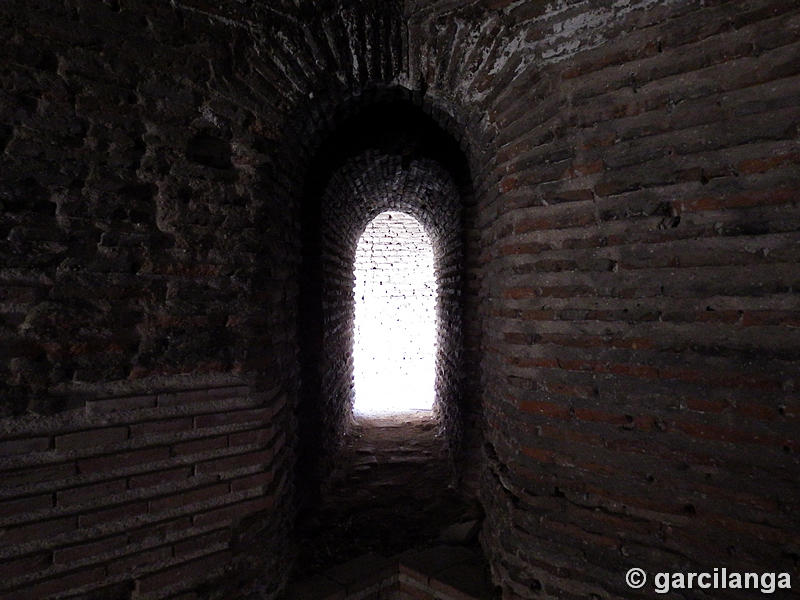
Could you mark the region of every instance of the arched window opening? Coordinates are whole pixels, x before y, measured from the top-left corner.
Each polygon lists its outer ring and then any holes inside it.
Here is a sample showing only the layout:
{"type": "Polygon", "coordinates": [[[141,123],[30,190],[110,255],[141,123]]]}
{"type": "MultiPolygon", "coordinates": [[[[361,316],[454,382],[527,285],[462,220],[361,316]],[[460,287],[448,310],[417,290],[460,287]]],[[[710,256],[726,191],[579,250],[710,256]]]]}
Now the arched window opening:
{"type": "Polygon", "coordinates": [[[389,211],[377,216],[368,224],[357,245],[354,268],[355,274],[355,332],[353,361],[355,390],[354,411],[356,415],[382,415],[432,409],[435,395],[436,315],[436,284],[432,243],[420,223],[406,213],[389,211]]]}

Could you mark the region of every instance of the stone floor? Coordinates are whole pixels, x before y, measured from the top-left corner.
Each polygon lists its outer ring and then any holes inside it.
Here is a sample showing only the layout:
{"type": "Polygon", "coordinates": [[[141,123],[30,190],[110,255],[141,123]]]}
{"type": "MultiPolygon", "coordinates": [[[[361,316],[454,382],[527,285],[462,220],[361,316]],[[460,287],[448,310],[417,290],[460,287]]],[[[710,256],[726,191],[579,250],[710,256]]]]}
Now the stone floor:
{"type": "Polygon", "coordinates": [[[470,527],[469,523],[481,520],[480,506],[464,498],[451,486],[452,476],[444,440],[430,412],[418,412],[390,418],[361,417],[351,428],[337,462],[338,467],[323,487],[322,501],[316,509],[301,519],[298,525],[299,549],[293,581],[303,581],[334,567],[368,553],[383,557],[395,556],[407,551],[419,551],[442,541],[442,532],[451,526],[444,536],[447,541],[477,547],[474,537],[476,527],[470,527]]]}
{"type": "Polygon", "coordinates": [[[307,579],[290,585],[284,600],[494,600],[496,594],[485,575],[485,563],[479,551],[461,546],[440,545],[420,550],[410,550],[391,558],[386,558],[373,554],[367,554],[307,579]]]}

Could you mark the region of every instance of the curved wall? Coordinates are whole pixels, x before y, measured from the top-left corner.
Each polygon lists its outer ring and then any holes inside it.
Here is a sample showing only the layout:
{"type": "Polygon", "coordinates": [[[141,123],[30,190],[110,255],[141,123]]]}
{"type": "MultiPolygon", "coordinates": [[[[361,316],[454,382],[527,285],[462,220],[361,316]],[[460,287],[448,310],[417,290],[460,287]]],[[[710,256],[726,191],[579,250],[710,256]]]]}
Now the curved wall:
{"type": "MultiPolygon", "coordinates": [[[[651,597],[653,572],[730,570],[797,572],[798,451],[796,291],[798,255],[797,155],[800,10],[795,2],[707,2],[681,1],[614,3],[574,2],[408,3],[410,78],[426,83],[426,94],[478,110],[488,137],[473,168],[480,239],[481,391],[486,422],[482,497],[487,515],[482,539],[505,599],[651,597]],[[651,574],[649,585],[638,591],[628,588],[623,575],[633,566],[651,574]]],[[[691,597],[738,596],[731,590],[694,590],[691,597]]]]}
{"type": "MultiPolygon", "coordinates": [[[[471,175],[455,178],[462,202],[464,278],[465,423],[486,419],[484,459],[470,462],[484,478],[481,493],[487,513],[482,539],[506,598],[632,597],[621,576],[632,565],[655,571],[732,567],[762,571],[796,569],[798,517],[797,303],[798,263],[797,151],[800,8],[791,0],[622,2],[432,1],[263,2],[11,0],[1,5],[0,186],[0,392],[0,509],[2,594],[54,597],[146,598],[274,595],[288,572],[288,531],[297,498],[293,486],[305,359],[301,354],[305,202],[317,152],[326,136],[384,87],[398,88],[463,146],[471,175]]],[[[406,177],[423,158],[383,147],[389,179],[406,177]]],[[[333,366],[328,381],[344,399],[343,365],[333,366]]],[[[342,297],[332,294],[327,308],[342,317],[342,297]]],[[[330,239],[331,257],[347,254],[330,239]]]]}

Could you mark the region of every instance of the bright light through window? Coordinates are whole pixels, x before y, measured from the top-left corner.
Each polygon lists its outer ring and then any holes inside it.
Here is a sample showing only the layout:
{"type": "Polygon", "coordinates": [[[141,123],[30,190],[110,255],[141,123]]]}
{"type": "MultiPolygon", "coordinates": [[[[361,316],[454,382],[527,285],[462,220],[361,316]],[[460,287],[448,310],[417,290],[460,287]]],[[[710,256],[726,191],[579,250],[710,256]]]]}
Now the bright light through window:
{"type": "Polygon", "coordinates": [[[391,414],[420,410],[431,410],[434,398],[436,326],[435,319],[436,287],[431,242],[420,223],[410,216],[399,212],[386,212],[379,215],[368,225],[357,246],[355,262],[355,332],[354,347],[355,413],[361,415],[391,414]]]}

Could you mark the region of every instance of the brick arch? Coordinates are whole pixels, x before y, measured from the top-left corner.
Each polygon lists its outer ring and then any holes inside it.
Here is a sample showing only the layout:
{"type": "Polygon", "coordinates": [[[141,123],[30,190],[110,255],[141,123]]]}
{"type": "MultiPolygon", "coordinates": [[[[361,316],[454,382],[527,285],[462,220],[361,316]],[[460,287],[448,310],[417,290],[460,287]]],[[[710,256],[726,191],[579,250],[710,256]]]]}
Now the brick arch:
{"type": "MultiPolygon", "coordinates": [[[[314,146],[318,149],[306,186],[302,215],[304,262],[301,278],[300,329],[303,395],[298,416],[302,451],[298,468],[299,477],[313,480],[325,472],[347,425],[353,400],[352,339],[354,312],[352,271],[357,242],[367,223],[386,209],[404,211],[421,221],[433,243],[439,292],[437,303],[438,329],[436,404],[455,461],[460,453],[463,436],[462,378],[465,247],[469,225],[463,216],[472,196],[469,169],[461,144],[432,118],[397,89],[367,94],[361,115],[355,116],[352,107],[341,108],[342,127],[314,146]],[[396,116],[401,125],[389,123],[381,132],[380,113],[396,116]]],[[[299,488],[314,489],[307,480],[299,488]]]]}
{"type": "Polygon", "coordinates": [[[438,339],[436,397],[436,406],[452,444],[456,446],[461,435],[458,415],[461,369],[459,363],[461,352],[461,314],[460,299],[463,265],[463,251],[460,234],[461,216],[459,196],[452,178],[436,163],[424,159],[404,164],[403,157],[369,152],[353,161],[334,176],[323,197],[322,242],[323,279],[322,284],[323,322],[341,323],[344,327],[326,328],[323,340],[323,372],[336,375],[323,381],[322,398],[338,403],[333,409],[346,421],[352,401],[352,331],[354,307],[352,274],[357,243],[367,224],[376,216],[388,210],[398,210],[410,214],[422,224],[432,241],[438,292],[437,303],[438,339]]]}

